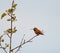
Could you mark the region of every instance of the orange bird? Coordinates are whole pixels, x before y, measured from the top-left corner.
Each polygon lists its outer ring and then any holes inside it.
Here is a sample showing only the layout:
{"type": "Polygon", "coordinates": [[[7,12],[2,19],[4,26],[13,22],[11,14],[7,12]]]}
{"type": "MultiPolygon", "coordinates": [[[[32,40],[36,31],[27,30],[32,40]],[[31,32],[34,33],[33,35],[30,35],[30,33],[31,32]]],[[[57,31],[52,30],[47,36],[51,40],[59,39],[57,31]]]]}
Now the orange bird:
{"type": "Polygon", "coordinates": [[[44,35],[42,31],[35,27],[36,28],[33,28],[34,31],[36,35],[44,35]]]}

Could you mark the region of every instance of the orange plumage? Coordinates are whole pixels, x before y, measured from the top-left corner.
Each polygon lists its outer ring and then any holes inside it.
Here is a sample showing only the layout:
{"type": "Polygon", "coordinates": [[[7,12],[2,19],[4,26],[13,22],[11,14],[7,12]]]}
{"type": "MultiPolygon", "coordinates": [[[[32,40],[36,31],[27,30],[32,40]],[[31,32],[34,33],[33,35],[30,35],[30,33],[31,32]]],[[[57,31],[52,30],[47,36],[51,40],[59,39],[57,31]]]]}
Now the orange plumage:
{"type": "Polygon", "coordinates": [[[37,28],[33,28],[33,31],[34,29],[35,34],[40,35],[44,35],[42,31],[37,28]]]}

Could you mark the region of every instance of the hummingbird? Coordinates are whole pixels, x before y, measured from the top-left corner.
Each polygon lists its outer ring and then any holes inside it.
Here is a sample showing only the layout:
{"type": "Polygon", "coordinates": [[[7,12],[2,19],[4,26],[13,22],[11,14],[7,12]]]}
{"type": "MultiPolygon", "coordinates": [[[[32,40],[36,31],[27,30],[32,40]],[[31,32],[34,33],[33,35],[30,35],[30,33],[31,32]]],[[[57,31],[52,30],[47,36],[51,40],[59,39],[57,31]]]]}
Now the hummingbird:
{"type": "Polygon", "coordinates": [[[42,31],[35,27],[36,28],[33,28],[34,31],[37,36],[40,35],[44,35],[42,31]]]}

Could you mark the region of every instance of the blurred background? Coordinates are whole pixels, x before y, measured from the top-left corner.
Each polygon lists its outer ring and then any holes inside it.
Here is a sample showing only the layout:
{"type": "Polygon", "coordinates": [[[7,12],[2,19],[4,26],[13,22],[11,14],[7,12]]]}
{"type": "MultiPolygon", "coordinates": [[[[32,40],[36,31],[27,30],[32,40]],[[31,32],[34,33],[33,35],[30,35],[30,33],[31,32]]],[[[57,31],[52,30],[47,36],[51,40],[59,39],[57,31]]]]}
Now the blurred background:
{"type": "MultiPolygon", "coordinates": [[[[59,25],[60,21],[60,0],[15,0],[15,4],[16,2],[18,4],[15,13],[14,11],[15,15],[16,13],[17,21],[13,23],[13,27],[16,26],[18,31],[14,34],[13,35],[12,47],[14,48],[15,47],[18,45],[19,45],[20,42],[22,37],[23,37],[24,33],[26,35],[25,38],[25,40],[27,40],[36,34],[30,29],[34,29],[32,28],[36,27],[42,30],[44,34],[44,36],[40,36],[35,38],[32,43],[28,43],[22,47],[20,52],[18,52],[18,53],[22,52],[20,53],[60,53],[60,23],[59,25]]],[[[12,1],[10,0],[1,0],[0,3],[0,17],[2,13],[9,8],[10,8],[11,4],[12,1]]],[[[10,22],[5,21],[10,17],[8,16],[5,17],[5,18],[1,20],[0,18],[0,35],[4,33],[2,32],[10,27],[10,22]]],[[[6,35],[3,37],[5,40],[5,42],[9,43],[9,39],[6,35]]],[[[5,52],[1,49],[0,48],[0,53],[4,53],[5,52]]],[[[4,47],[4,44],[3,45],[4,47]]]]}

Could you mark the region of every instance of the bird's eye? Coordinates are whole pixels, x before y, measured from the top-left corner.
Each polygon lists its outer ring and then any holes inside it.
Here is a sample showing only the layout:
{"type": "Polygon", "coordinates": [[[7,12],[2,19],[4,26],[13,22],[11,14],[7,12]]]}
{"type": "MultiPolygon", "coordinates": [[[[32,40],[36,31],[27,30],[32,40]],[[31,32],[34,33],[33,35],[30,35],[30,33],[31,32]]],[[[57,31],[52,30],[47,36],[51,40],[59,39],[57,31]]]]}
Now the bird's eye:
{"type": "Polygon", "coordinates": [[[33,30],[36,31],[36,29],[33,30]]]}

